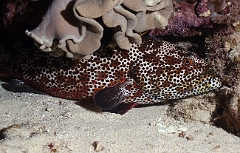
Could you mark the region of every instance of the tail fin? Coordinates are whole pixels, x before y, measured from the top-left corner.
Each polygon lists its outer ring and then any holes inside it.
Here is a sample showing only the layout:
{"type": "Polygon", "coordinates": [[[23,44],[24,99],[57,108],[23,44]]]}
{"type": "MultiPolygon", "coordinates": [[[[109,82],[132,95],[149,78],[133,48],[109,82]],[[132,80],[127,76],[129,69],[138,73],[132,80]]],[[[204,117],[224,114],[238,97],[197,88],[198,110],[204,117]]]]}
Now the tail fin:
{"type": "Polygon", "coordinates": [[[11,79],[9,82],[9,90],[13,91],[14,92],[25,92],[30,93],[41,94],[45,94],[41,92],[35,89],[34,89],[31,87],[26,83],[18,79],[11,79]]]}

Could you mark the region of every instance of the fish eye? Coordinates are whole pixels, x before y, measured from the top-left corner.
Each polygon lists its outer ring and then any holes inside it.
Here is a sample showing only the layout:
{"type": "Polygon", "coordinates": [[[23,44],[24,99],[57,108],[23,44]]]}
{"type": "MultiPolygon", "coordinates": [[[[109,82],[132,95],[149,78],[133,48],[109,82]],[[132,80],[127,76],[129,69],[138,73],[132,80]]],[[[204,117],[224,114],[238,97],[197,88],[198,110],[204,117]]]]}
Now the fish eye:
{"type": "Polygon", "coordinates": [[[184,64],[189,65],[189,64],[193,64],[193,60],[191,59],[184,59],[184,64]]]}

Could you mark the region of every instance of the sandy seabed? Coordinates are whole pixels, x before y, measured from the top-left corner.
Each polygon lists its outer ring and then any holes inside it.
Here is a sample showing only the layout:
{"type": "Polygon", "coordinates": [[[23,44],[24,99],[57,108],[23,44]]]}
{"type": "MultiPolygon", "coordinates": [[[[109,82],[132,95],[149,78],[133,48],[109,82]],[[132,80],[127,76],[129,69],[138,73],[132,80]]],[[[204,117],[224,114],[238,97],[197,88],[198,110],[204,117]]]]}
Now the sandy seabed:
{"type": "Polygon", "coordinates": [[[134,108],[124,115],[120,115],[106,112],[102,112],[91,104],[85,103],[75,104],[75,101],[66,100],[45,95],[29,93],[16,93],[5,90],[1,85],[0,90],[0,143],[0,152],[13,153],[42,153],[55,152],[66,153],[109,152],[113,153],[121,152],[128,153],[132,152],[143,153],[152,152],[165,153],[171,153],[175,152],[184,153],[211,152],[234,153],[240,152],[240,138],[228,133],[222,129],[199,121],[185,122],[181,120],[176,120],[167,115],[168,105],[155,106],[138,108],[134,108]]]}

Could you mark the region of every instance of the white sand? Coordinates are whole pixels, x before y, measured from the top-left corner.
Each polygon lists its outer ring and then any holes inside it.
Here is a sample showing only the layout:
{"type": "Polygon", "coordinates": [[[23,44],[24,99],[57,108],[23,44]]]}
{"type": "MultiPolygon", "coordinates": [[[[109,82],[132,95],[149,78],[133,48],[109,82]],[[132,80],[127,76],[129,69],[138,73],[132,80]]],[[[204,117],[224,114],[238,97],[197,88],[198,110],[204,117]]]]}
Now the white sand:
{"type": "Polygon", "coordinates": [[[240,152],[240,138],[230,134],[220,128],[199,122],[195,121],[188,123],[181,121],[177,121],[166,115],[167,105],[161,106],[155,106],[138,108],[134,108],[124,115],[120,115],[104,112],[102,113],[91,104],[86,103],[82,103],[83,106],[76,105],[74,101],[65,100],[44,95],[25,93],[14,93],[6,90],[0,87],[0,128],[2,136],[0,142],[0,152],[15,153],[22,152],[26,153],[57,152],[65,152],[63,153],[74,152],[84,153],[91,152],[122,152],[126,153],[131,152],[156,152],[163,153],[181,152],[185,153],[202,152],[210,152],[235,153],[240,152]],[[184,131],[182,137],[178,134],[184,131]]]}

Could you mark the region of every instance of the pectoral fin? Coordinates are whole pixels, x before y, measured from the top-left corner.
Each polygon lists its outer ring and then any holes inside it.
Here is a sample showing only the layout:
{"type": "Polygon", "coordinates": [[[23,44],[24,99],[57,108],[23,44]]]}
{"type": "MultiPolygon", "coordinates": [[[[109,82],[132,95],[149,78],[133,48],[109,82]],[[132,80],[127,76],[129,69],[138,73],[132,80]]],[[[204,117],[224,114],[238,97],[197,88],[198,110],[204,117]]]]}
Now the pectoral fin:
{"type": "Polygon", "coordinates": [[[108,87],[103,89],[96,93],[94,97],[94,101],[95,105],[101,108],[102,108],[102,110],[110,112],[119,114],[123,114],[125,113],[133,107],[137,105],[137,103],[123,103],[126,97],[126,94],[125,94],[123,89],[125,85],[120,84],[112,87],[108,87]]]}
{"type": "Polygon", "coordinates": [[[103,89],[96,93],[94,97],[94,101],[95,105],[99,106],[100,107],[104,110],[109,110],[113,109],[118,106],[118,105],[122,103],[122,102],[125,98],[124,92],[121,90],[121,86],[120,84],[112,87],[108,87],[103,89]]]}
{"type": "Polygon", "coordinates": [[[134,107],[138,105],[138,103],[122,103],[120,104],[116,107],[110,110],[108,110],[109,112],[118,114],[123,115],[124,114],[134,107]]]}

